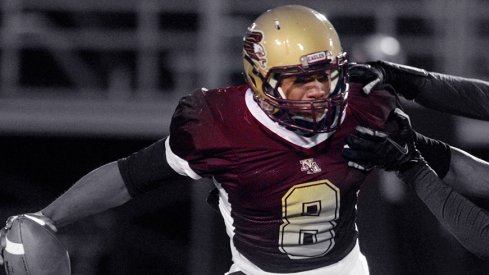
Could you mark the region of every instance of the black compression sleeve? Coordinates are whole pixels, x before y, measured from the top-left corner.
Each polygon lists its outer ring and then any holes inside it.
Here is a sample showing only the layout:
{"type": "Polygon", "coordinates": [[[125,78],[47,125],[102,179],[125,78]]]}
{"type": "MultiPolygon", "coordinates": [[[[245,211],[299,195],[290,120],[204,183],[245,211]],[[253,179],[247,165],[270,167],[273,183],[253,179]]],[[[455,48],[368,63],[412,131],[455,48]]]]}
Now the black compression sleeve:
{"type": "Polygon", "coordinates": [[[178,179],[184,179],[185,177],[178,174],[170,167],[166,159],[165,150],[165,139],[162,139],[149,146],[125,158],[118,160],[118,166],[125,184],[131,196],[133,197],[156,188],[162,183],[178,179]]]}
{"type": "Polygon", "coordinates": [[[443,112],[483,120],[489,120],[489,82],[476,79],[467,78],[437,73],[429,73],[429,77],[418,81],[417,88],[420,91],[415,100],[417,102],[429,108],[443,112]]]}
{"type": "Polygon", "coordinates": [[[483,120],[489,120],[489,81],[484,81],[479,79],[469,78],[433,72],[428,72],[422,69],[384,61],[369,63],[374,67],[381,71],[383,75],[385,84],[391,85],[395,91],[401,94],[407,99],[412,99],[424,106],[442,112],[483,120]]]}
{"type": "Polygon", "coordinates": [[[409,185],[414,188],[415,192],[443,226],[467,249],[482,259],[489,259],[489,213],[482,209],[460,194],[454,191],[453,188],[443,183],[423,160],[400,174],[401,178],[409,185]]]}
{"type": "Polygon", "coordinates": [[[420,152],[423,157],[428,163],[431,168],[436,172],[440,179],[443,179],[446,175],[450,167],[451,155],[451,151],[449,145],[441,141],[429,138],[421,134],[416,132],[416,147],[420,152]]]}

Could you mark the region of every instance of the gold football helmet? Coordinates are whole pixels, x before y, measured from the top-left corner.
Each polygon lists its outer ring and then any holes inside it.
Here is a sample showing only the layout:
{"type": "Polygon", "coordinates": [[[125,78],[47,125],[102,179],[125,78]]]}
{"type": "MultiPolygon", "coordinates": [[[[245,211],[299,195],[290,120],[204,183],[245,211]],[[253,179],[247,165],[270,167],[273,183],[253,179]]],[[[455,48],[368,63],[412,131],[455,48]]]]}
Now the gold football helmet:
{"type": "Polygon", "coordinates": [[[258,17],[254,23],[249,27],[244,39],[243,55],[245,76],[249,85],[253,91],[255,99],[268,116],[288,128],[307,135],[325,132],[334,132],[340,124],[346,103],[347,93],[347,60],[346,55],[343,51],[336,31],[333,26],[324,15],[312,9],[297,5],[286,5],[269,10],[258,17]],[[288,100],[285,96],[280,87],[282,80],[287,77],[306,77],[326,73],[330,76],[331,82],[328,98],[310,101],[298,100],[288,100]],[[296,114],[308,112],[306,117],[296,114]]]}

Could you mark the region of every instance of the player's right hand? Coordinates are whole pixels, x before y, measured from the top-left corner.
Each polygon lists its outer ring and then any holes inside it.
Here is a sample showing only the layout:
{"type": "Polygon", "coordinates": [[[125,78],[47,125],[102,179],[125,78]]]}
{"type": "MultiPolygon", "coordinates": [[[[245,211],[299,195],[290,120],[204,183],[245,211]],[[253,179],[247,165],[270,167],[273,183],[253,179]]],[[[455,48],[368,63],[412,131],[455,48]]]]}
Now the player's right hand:
{"type": "Polygon", "coordinates": [[[0,231],[0,247],[1,251],[0,256],[0,265],[3,265],[4,261],[3,256],[4,250],[6,246],[6,235],[8,231],[11,227],[14,220],[23,215],[29,216],[30,218],[38,220],[40,224],[44,226],[48,226],[49,228],[55,232],[57,232],[57,229],[52,220],[40,212],[35,212],[37,213],[31,213],[12,216],[7,219],[5,227],[3,227],[0,231]]]}

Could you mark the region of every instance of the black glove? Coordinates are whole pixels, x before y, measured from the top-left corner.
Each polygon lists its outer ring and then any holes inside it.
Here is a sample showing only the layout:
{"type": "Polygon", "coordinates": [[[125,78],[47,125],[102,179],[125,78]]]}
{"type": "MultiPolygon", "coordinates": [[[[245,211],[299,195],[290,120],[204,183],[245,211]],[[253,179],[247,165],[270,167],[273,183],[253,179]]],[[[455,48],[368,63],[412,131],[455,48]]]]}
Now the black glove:
{"type": "Polygon", "coordinates": [[[398,129],[390,133],[375,130],[360,126],[356,126],[355,134],[348,136],[343,151],[343,155],[348,162],[348,165],[363,171],[369,171],[376,167],[385,169],[387,171],[403,171],[411,167],[423,158],[415,146],[415,134],[411,126],[409,116],[397,107],[391,114],[397,123],[398,129]]]}
{"type": "Polygon", "coordinates": [[[359,64],[355,63],[349,63],[349,78],[350,82],[362,84],[362,91],[365,95],[369,95],[374,89],[379,89],[384,88],[386,83],[383,71],[381,67],[373,65],[374,63],[359,64]]]}
{"type": "Polygon", "coordinates": [[[405,65],[384,61],[376,61],[363,64],[349,63],[349,77],[351,82],[359,83],[362,84],[362,91],[366,96],[376,89],[387,89],[392,90],[401,95],[405,98],[411,100],[416,98],[420,91],[424,86],[425,81],[429,74],[426,70],[405,65]]]}

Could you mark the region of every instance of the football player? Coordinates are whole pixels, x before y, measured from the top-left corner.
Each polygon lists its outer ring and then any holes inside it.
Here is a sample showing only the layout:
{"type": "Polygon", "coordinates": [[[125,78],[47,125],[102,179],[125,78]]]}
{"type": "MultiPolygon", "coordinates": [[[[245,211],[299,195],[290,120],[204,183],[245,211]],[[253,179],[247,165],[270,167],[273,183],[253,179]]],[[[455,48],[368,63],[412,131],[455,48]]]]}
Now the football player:
{"type": "MultiPolygon", "coordinates": [[[[364,84],[362,90],[367,95],[374,90],[382,87],[393,90],[408,99],[413,100],[425,106],[439,111],[481,120],[489,120],[489,82],[480,80],[426,71],[422,69],[384,61],[377,61],[364,64],[351,64],[349,73],[353,81],[364,84]]],[[[472,197],[489,198],[489,163],[474,156],[458,148],[446,145],[431,148],[427,147],[423,154],[428,153],[438,155],[438,164],[429,161],[430,165],[444,166],[443,170],[448,172],[439,175],[443,180],[457,191],[465,195],[472,197]]],[[[431,140],[431,144],[439,144],[442,142],[431,140]]]]}
{"type": "MultiPolygon", "coordinates": [[[[414,191],[438,220],[466,249],[482,259],[489,260],[489,213],[475,204],[439,179],[444,175],[438,175],[423,158],[420,152],[416,147],[416,134],[412,129],[408,115],[398,109],[394,109],[393,116],[398,122],[399,128],[395,131],[389,133],[368,128],[357,126],[355,134],[347,137],[344,152],[344,157],[350,161],[350,165],[365,171],[378,167],[390,171],[398,171],[400,176],[414,191]]],[[[484,176],[475,171],[468,166],[467,170],[480,176],[484,176]]]]}
{"type": "Polygon", "coordinates": [[[359,248],[355,223],[357,192],[366,178],[366,174],[348,165],[342,155],[345,138],[354,133],[356,126],[385,129],[390,112],[397,106],[397,98],[386,90],[380,90],[367,97],[361,94],[361,86],[348,82],[348,61],[334,27],[323,14],[303,6],[289,5],[275,8],[264,13],[251,24],[244,38],[243,59],[247,84],[210,90],[200,89],[181,99],[172,118],[169,135],[148,147],[125,158],[101,166],[80,179],[66,192],[38,213],[50,219],[55,226],[60,227],[79,219],[122,204],[143,193],[182,177],[197,179],[204,177],[212,178],[219,192],[219,206],[230,240],[233,262],[228,274],[299,274],[304,275],[323,274],[368,274],[368,266],[359,248]]]}

